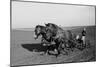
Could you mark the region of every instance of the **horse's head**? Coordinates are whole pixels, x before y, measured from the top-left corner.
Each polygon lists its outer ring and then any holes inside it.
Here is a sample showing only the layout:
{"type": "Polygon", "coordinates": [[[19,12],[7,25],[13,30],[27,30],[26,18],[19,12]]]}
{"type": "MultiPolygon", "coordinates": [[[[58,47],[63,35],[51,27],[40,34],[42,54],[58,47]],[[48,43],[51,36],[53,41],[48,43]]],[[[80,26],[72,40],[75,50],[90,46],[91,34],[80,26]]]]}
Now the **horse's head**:
{"type": "Polygon", "coordinates": [[[47,23],[49,24],[45,24],[46,28],[47,31],[48,29],[52,31],[50,32],[54,35],[56,35],[58,28],[58,26],[57,25],[52,23],[47,23]]]}
{"type": "Polygon", "coordinates": [[[35,28],[34,32],[35,32],[34,38],[37,39],[40,34],[41,34],[42,30],[42,26],[41,25],[37,25],[35,28]]]}

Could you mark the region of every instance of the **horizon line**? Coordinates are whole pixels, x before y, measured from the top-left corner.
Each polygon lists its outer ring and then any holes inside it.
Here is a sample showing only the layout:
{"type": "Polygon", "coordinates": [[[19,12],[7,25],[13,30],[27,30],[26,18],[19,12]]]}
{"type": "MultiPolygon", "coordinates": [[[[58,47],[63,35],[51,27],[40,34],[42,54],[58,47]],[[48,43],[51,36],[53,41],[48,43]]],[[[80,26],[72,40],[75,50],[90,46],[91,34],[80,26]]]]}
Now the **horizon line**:
{"type": "MultiPolygon", "coordinates": [[[[62,28],[63,27],[79,27],[90,26],[97,26],[95,25],[86,25],[82,26],[58,26],[62,28]]],[[[36,27],[28,27],[26,28],[10,28],[13,29],[27,29],[31,28],[31,29],[36,27]]]]}

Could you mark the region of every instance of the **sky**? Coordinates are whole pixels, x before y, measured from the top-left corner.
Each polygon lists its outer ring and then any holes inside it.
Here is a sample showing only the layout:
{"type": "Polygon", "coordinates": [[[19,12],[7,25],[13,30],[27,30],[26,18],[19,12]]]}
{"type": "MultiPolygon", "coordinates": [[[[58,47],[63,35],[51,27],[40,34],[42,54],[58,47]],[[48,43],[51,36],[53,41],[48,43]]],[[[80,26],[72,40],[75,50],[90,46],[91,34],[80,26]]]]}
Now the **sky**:
{"type": "Polygon", "coordinates": [[[32,28],[39,24],[40,25],[44,25],[46,23],[53,23],[59,25],[63,27],[76,26],[84,26],[95,25],[95,7],[93,6],[84,6],[74,5],[70,5],[54,4],[42,3],[24,2],[16,1],[12,1],[12,7],[11,5],[12,11],[12,28],[32,28]]]}

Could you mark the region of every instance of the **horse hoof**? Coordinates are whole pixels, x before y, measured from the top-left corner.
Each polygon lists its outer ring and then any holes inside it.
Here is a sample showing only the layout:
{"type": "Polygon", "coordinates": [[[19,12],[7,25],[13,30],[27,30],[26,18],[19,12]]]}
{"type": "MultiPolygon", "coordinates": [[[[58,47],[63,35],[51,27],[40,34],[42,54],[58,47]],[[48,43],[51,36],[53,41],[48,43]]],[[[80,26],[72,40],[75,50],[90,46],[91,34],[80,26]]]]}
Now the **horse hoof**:
{"type": "Polygon", "coordinates": [[[41,53],[38,54],[40,55],[45,55],[46,53],[45,52],[41,52],[41,53]]]}
{"type": "Polygon", "coordinates": [[[46,44],[43,44],[43,46],[46,46],[46,44]]]}

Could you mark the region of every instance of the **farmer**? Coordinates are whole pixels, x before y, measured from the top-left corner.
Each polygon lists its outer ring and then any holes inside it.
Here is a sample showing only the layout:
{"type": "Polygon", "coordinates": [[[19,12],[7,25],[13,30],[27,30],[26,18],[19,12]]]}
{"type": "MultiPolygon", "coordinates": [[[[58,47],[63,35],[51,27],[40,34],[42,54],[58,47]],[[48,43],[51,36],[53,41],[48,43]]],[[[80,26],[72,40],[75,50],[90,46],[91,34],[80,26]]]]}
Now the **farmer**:
{"type": "Polygon", "coordinates": [[[84,28],[82,32],[82,39],[81,39],[83,42],[84,45],[86,41],[86,28],[84,28]]]}

